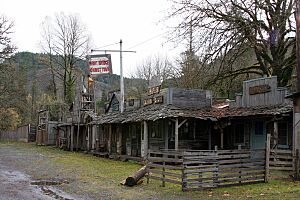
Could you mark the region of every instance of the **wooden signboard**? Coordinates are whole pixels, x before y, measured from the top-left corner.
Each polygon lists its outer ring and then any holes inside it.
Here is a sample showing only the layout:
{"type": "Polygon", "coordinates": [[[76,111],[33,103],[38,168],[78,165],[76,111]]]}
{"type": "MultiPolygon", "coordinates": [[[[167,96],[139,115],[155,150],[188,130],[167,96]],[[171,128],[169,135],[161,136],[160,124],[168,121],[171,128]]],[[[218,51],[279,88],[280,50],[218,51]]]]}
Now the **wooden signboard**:
{"type": "Polygon", "coordinates": [[[158,85],[160,86],[156,86],[154,87],[148,88],[148,95],[151,95],[160,93],[160,87],[162,86],[158,85]]]}
{"type": "Polygon", "coordinates": [[[159,96],[154,98],[154,103],[156,104],[163,103],[163,96],[159,96]]]}
{"type": "Polygon", "coordinates": [[[249,88],[249,95],[253,95],[257,94],[266,93],[271,91],[271,86],[266,84],[265,85],[261,85],[250,87],[249,88]]]}
{"type": "Polygon", "coordinates": [[[153,104],[153,98],[147,98],[149,99],[144,99],[144,106],[150,105],[153,104]]]}
{"type": "Polygon", "coordinates": [[[144,99],[143,105],[145,106],[153,104],[158,104],[163,103],[163,96],[156,96],[158,97],[144,99]]]}

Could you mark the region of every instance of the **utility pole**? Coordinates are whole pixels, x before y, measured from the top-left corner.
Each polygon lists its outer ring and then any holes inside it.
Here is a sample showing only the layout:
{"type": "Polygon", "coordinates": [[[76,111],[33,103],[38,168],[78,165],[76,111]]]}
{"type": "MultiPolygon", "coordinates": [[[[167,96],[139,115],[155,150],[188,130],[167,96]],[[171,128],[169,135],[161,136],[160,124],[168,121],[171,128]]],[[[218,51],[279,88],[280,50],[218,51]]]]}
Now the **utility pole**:
{"type": "Polygon", "coordinates": [[[123,60],[122,53],[136,53],[136,51],[123,51],[122,48],[122,39],[120,39],[120,50],[104,50],[96,49],[92,49],[91,52],[97,51],[104,52],[119,52],[120,54],[120,106],[119,104],[120,112],[123,113],[124,111],[124,85],[123,68],[123,60]]]}
{"type": "Polygon", "coordinates": [[[300,0],[295,0],[296,8],[295,16],[296,24],[296,41],[297,57],[297,71],[296,69],[297,75],[297,92],[300,92],[300,29],[300,0]]]}
{"type": "Polygon", "coordinates": [[[120,97],[121,101],[120,108],[121,113],[123,113],[124,109],[124,83],[123,73],[122,58],[122,39],[120,39],[120,97]]]}

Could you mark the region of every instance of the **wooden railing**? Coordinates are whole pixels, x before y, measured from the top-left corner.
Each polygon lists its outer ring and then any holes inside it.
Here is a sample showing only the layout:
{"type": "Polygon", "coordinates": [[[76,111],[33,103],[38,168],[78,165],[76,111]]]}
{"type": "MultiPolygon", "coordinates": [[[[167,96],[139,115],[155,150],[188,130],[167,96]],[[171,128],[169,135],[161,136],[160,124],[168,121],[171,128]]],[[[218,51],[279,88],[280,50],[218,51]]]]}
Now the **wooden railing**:
{"type": "Polygon", "coordinates": [[[222,187],[232,185],[238,185],[259,182],[263,182],[267,180],[265,164],[266,164],[266,155],[265,150],[220,150],[212,151],[209,150],[205,151],[149,151],[148,164],[147,168],[148,172],[148,180],[153,179],[161,181],[164,187],[166,182],[181,185],[183,191],[194,190],[201,190],[205,188],[211,188],[222,187]]]}
{"type": "Polygon", "coordinates": [[[270,160],[269,165],[270,163],[270,169],[276,170],[289,171],[294,171],[295,169],[295,162],[292,150],[273,149],[271,150],[270,151],[270,160]]]}

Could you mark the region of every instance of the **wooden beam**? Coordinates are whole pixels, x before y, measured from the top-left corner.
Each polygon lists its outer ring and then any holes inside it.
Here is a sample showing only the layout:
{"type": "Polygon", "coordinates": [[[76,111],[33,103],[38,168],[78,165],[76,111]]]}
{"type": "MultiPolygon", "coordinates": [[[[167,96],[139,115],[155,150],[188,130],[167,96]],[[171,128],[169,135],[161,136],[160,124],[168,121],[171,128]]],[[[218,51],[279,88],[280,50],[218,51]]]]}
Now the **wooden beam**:
{"type": "Polygon", "coordinates": [[[162,133],[164,133],[165,147],[163,148],[168,149],[168,137],[169,127],[170,129],[169,125],[169,121],[167,120],[165,120],[164,123],[165,124],[164,128],[164,132],[162,133]]]}
{"type": "Polygon", "coordinates": [[[265,159],[266,157],[265,166],[266,164],[265,169],[265,182],[268,182],[269,180],[269,170],[270,154],[270,141],[271,135],[269,134],[267,134],[266,147],[266,152],[265,159]]]}
{"type": "Polygon", "coordinates": [[[208,149],[211,150],[212,148],[212,140],[211,127],[211,123],[209,123],[208,134],[208,149]]]}
{"type": "Polygon", "coordinates": [[[147,121],[145,121],[143,122],[144,130],[144,153],[143,157],[146,158],[148,153],[148,126],[147,121]]]}
{"type": "Polygon", "coordinates": [[[188,119],[184,119],[178,126],[179,129],[187,120],[188,119]]]}
{"type": "Polygon", "coordinates": [[[178,138],[179,140],[179,129],[178,118],[176,118],[175,123],[175,150],[178,150],[179,143],[178,138]]]}
{"type": "Polygon", "coordinates": [[[108,146],[108,153],[111,154],[111,144],[112,140],[111,142],[112,138],[112,126],[113,125],[109,124],[109,133],[108,146]]]}
{"type": "Polygon", "coordinates": [[[221,139],[220,137],[221,142],[220,146],[222,146],[219,148],[224,149],[224,132],[223,128],[220,128],[221,135],[220,133],[220,135],[221,139]]]}
{"type": "Polygon", "coordinates": [[[96,140],[97,130],[97,126],[96,125],[92,125],[92,149],[95,150],[96,148],[96,140]]]}
{"type": "Polygon", "coordinates": [[[71,125],[71,129],[70,133],[71,137],[71,141],[70,144],[71,142],[70,147],[70,151],[73,151],[74,143],[74,127],[75,126],[71,125]]]}
{"type": "Polygon", "coordinates": [[[87,151],[91,150],[90,149],[90,135],[91,137],[90,131],[90,127],[88,124],[87,129],[87,151]]]}
{"type": "Polygon", "coordinates": [[[274,138],[274,144],[277,149],[277,145],[275,144],[278,144],[278,122],[276,121],[275,120],[273,125],[274,129],[274,136],[275,140],[274,138]]]}
{"type": "Polygon", "coordinates": [[[117,148],[117,152],[120,156],[122,153],[122,133],[123,129],[122,125],[119,125],[118,128],[118,137],[117,148]]]}

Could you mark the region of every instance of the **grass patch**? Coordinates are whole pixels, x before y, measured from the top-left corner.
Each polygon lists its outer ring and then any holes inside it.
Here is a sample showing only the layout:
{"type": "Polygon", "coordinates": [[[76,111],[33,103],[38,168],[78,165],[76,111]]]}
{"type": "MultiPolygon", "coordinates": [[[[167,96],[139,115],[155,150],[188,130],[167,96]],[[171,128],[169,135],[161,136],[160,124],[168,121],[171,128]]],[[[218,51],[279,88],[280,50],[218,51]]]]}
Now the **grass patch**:
{"type": "Polygon", "coordinates": [[[94,156],[78,152],[71,152],[58,149],[54,147],[37,146],[33,143],[9,142],[0,142],[0,154],[3,148],[8,154],[20,156],[17,161],[23,170],[33,177],[38,179],[47,178],[56,178],[68,180],[69,184],[65,184],[58,186],[67,192],[90,197],[93,199],[190,199],[283,199],[299,199],[300,191],[300,183],[286,178],[273,180],[268,183],[264,183],[208,190],[193,192],[181,192],[181,186],[168,183],[166,183],[166,187],[161,187],[161,181],[150,180],[150,184],[147,185],[145,179],[143,184],[135,187],[129,187],[121,186],[120,182],[133,173],[138,170],[141,166],[135,163],[129,162],[122,162],[94,156]]]}

